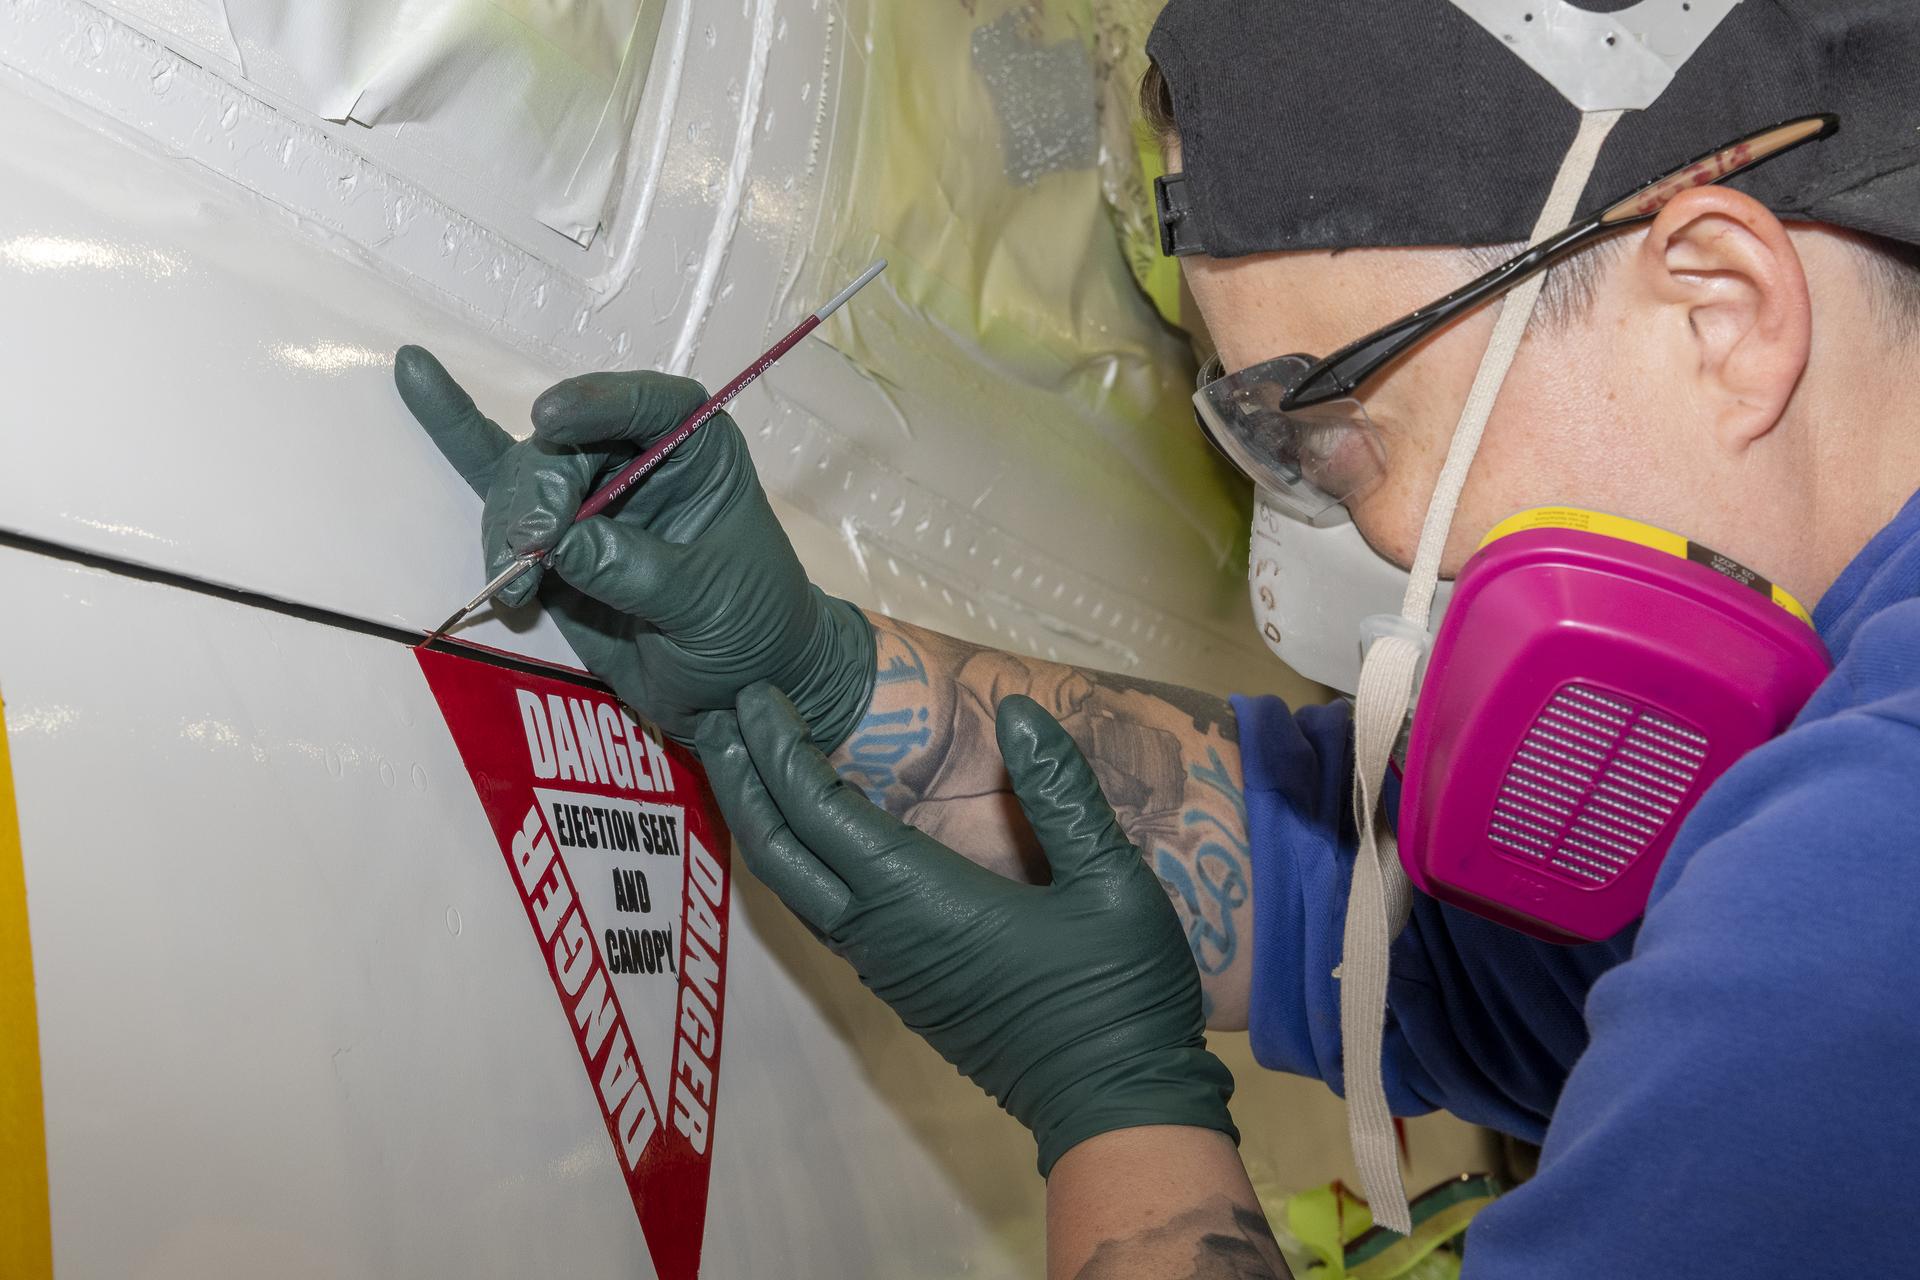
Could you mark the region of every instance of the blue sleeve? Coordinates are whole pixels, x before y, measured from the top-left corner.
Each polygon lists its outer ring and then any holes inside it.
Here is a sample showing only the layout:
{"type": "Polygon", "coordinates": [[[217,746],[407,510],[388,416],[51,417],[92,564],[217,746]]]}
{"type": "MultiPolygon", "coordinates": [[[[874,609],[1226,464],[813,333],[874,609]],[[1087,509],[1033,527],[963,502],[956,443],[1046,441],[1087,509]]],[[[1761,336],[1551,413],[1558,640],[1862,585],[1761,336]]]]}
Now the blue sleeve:
{"type": "MultiPolygon", "coordinates": [[[[1581,949],[1549,946],[1417,894],[1410,923],[1394,945],[1384,1066],[1388,1100],[1398,1115],[1443,1108],[1471,1121],[1539,1141],[1571,1066],[1588,1043],[1583,1008],[1592,981],[1626,955],[1632,933],[1581,949]]],[[[1277,697],[1235,697],[1253,864],[1254,949],[1249,1031],[1255,1058],[1267,1067],[1324,1080],[1338,1093],[1343,1087],[1336,978],[1355,843],[1350,807],[1351,716],[1346,703],[1289,710],[1277,697]]]]}
{"type": "Polygon", "coordinates": [[[1632,958],[1595,982],[1587,1006],[1592,1043],[1566,1082],[1537,1177],[1485,1211],[1470,1231],[1466,1276],[1476,1280],[1668,1275],[1704,1277],[1913,1274],[1916,1257],[1910,1227],[1920,1108],[1912,1064],[1920,1058],[1920,1005],[1911,968],[1920,938],[1920,863],[1913,825],[1920,798],[1920,721],[1853,712],[1800,728],[1745,758],[1710,791],[1669,854],[1632,958]]]}

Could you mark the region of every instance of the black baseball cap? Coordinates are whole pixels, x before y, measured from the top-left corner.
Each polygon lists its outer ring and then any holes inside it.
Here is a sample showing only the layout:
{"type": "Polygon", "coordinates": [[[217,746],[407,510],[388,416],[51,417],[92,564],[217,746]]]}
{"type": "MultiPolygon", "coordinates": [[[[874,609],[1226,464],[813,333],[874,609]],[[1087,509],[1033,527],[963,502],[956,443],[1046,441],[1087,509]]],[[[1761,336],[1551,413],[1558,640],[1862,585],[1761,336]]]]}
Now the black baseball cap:
{"type": "MultiPolygon", "coordinates": [[[[1377,246],[1490,244],[1526,240],[1578,126],[1580,112],[1563,95],[1451,0],[1168,0],[1146,47],[1165,80],[1180,141],[1183,173],[1168,176],[1160,196],[1165,252],[1231,257],[1263,252],[1377,246]]],[[[1740,0],[1648,108],[1627,113],[1610,134],[1579,206],[1583,211],[1744,134],[1787,119],[1831,112],[1840,118],[1838,135],[1779,158],[1731,181],[1785,219],[1826,223],[1920,246],[1920,0],[1740,0]]],[[[1595,13],[1631,9],[1620,0],[1569,0],[1595,13]]]]}

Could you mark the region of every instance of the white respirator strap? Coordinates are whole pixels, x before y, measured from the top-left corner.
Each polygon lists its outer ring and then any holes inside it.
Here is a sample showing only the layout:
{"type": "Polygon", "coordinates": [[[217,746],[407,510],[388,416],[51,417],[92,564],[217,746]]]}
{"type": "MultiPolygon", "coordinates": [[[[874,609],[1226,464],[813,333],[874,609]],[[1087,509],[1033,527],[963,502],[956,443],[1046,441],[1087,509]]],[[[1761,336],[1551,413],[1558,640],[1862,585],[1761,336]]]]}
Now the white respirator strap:
{"type": "MultiPolygon", "coordinates": [[[[1390,757],[1403,729],[1421,659],[1442,557],[1459,500],[1487,422],[1532,315],[1546,275],[1543,271],[1510,292],[1502,303],[1493,334],[1458,424],[1426,514],[1398,624],[1381,627],[1363,659],[1355,707],[1356,760],[1352,797],[1360,846],[1351,881],[1340,968],[1343,1059],[1350,1139],[1361,1182],[1375,1221],[1403,1235],[1412,1232],[1411,1216],[1401,1175],[1398,1145],[1384,1092],[1382,1058],[1390,946],[1410,910],[1411,887],[1400,862],[1394,833],[1381,811],[1380,797],[1390,757]]],[[[1605,139],[1623,112],[1616,110],[1583,114],[1577,135],[1565,158],[1531,238],[1536,243],[1570,224],[1605,139]]]]}

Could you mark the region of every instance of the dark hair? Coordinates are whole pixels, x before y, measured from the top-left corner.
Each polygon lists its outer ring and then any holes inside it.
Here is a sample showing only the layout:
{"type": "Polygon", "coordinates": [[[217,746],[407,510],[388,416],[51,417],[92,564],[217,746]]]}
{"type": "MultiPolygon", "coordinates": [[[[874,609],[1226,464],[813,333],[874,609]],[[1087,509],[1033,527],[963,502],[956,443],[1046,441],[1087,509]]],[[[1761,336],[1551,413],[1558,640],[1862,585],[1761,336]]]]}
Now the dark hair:
{"type": "MultiPolygon", "coordinates": [[[[1920,247],[1863,233],[1845,231],[1843,241],[1867,291],[1873,316],[1889,341],[1897,344],[1920,343],[1920,247]]],[[[1550,327],[1567,324],[1583,315],[1594,299],[1601,277],[1621,254],[1624,241],[1616,237],[1600,241],[1554,267],[1547,276],[1536,311],[1536,320],[1550,327]]],[[[1524,243],[1469,247],[1461,251],[1476,273],[1493,268],[1524,249],[1524,243]]]]}
{"type": "Polygon", "coordinates": [[[1920,340],[1920,247],[1869,235],[1858,235],[1852,239],[1855,256],[1870,287],[1876,319],[1897,339],[1909,342],[1920,340]]]}
{"type": "Polygon", "coordinates": [[[1141,113],[1147,124],[1164,140],[1176,133],[1170,89],[1157,64],[1149,62],[1141,81],[1138,96],[1141,113]]]}

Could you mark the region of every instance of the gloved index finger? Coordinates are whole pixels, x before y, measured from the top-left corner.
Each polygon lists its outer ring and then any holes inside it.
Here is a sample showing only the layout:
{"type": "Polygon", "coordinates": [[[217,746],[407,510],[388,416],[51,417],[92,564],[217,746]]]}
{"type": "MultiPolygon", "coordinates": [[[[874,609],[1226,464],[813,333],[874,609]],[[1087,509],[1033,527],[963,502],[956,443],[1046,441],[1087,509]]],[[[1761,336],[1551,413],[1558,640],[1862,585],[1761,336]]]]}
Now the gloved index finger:
{"type": "Polygon", "coordinates": [[[642,447],[669,433],[708,398],[704,386],[693,380],[654,371],[588,373],[561,381],[543,392],[531,408],[536,435],[550,443],[593,446],[617,440],[642,447]]]}
{"type": "Polygon", "coordinates": [[[736,701],[740,733],[757,772],[788,825],[822,863],[829,867],[857,895],[879,886],[887,878],[893,850],[911,830],[845,783],[812,741],[809,727],[783,694],[763,682],[743,690],[736,701]]]}
{"type": "Polygon", "coordinates": [[[470,396],[431,353],[423,348],[409,343],[396,352],[393,370],[395,385],[403,401],[446,458],[475,491],[484,497],[490,486],[500,461],[516,442],[511,436],[480,411],[470,396]]]}
{"type": "Polygon", "coordinates": [[[1061,724],[1029,696],[1014,694],[1002,699],[996,714],[996,737],[1016,795],[1044,851],[1056,885],[1062,885],[1085,873],[1139,867],[1141,858],[1118,825],[1118,820],[1083,753],[1061,724]]]}

